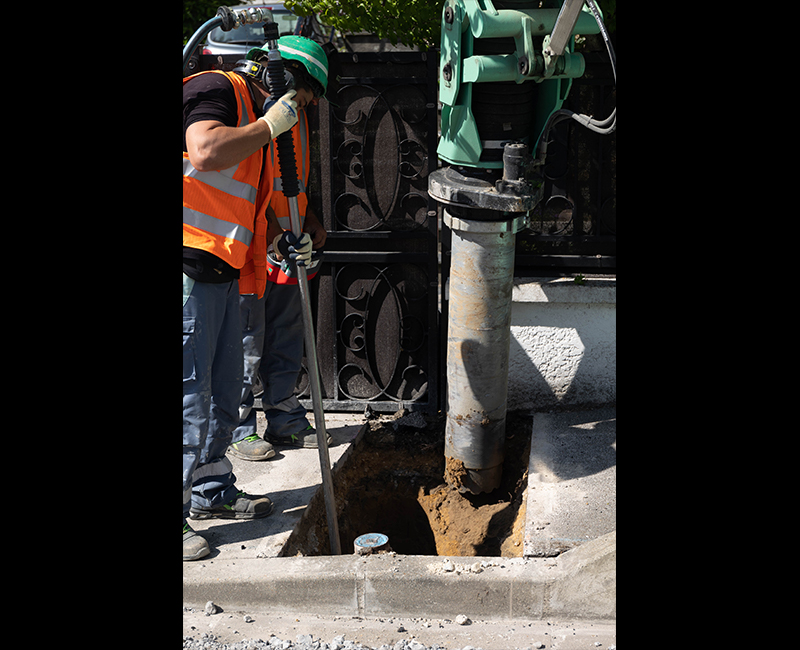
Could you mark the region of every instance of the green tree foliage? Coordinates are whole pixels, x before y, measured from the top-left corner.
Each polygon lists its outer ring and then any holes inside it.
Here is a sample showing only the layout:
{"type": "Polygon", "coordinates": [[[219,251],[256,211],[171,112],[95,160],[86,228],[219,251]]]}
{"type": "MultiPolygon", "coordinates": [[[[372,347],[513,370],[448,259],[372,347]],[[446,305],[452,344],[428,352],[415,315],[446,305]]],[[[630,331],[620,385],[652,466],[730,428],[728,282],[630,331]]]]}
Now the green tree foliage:
{"type": "Polygon", "coordinates": [[[613,38],[616,31],[616,0],[598,0],[598,4],[603,15],[603,21],[610,36],[613,38]]]}
{"type": "Polygon", "coordinates": [[[399,42],[408,46],[433,47],[438,46],[440,37],[440,25],[443,0],[285,0],[285,6],[298,15],[305,16],[314,13],[319,16],[320,21],[343,32],[372,32],[396,45],[399,42]]]}
{"type": "MultiPolygon", "coordinates": [[[[385,38],[393,44],[401,43],[408,46],[435,47],[439,46],[443,0],[285,0],[285,6],[299,16],[317,14],[322,22],[346,33],[365,31],[377,34],[381,38],[385,38]]],[[[224,3],[220,0],[184,0],[183,37],[184,44],[203,23],[214,16],[219,6],[224,3]]],[[[616,30],[616,0],[599,0],[599,5],[604,15],[604,22],[612,37],[616,30]]]]}

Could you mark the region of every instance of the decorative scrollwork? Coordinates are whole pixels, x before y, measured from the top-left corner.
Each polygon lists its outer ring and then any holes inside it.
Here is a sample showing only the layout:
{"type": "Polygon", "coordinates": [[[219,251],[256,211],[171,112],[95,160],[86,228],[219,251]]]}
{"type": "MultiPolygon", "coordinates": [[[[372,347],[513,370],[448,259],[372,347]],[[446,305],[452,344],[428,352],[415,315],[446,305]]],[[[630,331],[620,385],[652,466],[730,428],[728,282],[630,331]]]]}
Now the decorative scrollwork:
{"type": "Polygon", "coordinates": [[[345,230],[364,231],[377,229],[381,225],[381,221],[376,221],[369,207],[365,202],[361,196],[351,192],[347,192],[339,195],[336,199],[333,206],[333,217],[337,226],[345,230]]]}
{"type": "Polygon", "coordinates": [[[363,177],[363,164],[362,159],[363,151],[363,147],[360,141],[353,139],[348,139],[341,144],[338,148],[332,159],[336,166],[337,170],[348,178],[354,179],[363,177]]]}
{"type": "Polygon", "coordinates": [[[415,140],[405,139],[400,142],[399,149],[401,158],[400,163],[400,172],[403,177],[411,179],[421,178],[424,174],[427,168],[428,157],[421,143],[415,140]]]}
{"type": "Polygon", "coordinates": [[[339,332],[339,337],[342,344],[349,352],[361,352],[365,350],[366,342],[366,338],[364,326],[365,324],[364,316],[357,313],[350,313],[341,321],[339,332]]]}
{"type": "Polygon", "coordinates": [[[335,189],[335,218],[337,226],[344,230],[360,232],[378,229],[405,230],[425,227],[428,210],[408,212],[407,196],[417,193],[427,201],[427,174],[429,162],[426,143],[428,106],[420,86],[413,84],[402,84],[379,90],[371,85],[352,85],[342,90],[348,97],[336,100],[346,108],[332,110],[342,129],[342,138],[332,158],[332,169],[342,176],[332,179],[335,189]],[[347,200],[341,202],[342,195],[348,195],[347,200]],[[360,200],[353,200],[349,195],[356,195],[360,200]]]}
{"type": "Polygon", "coordinates": [[[574,204],[570,199],[564,196],[557,195],[549,197],[543,206],[539,215],[541,220],[539,225],[543,234],[550,235],[562,235],[570,233],[572,229],[574,209],[574,204]]]}
{"type": "MultiPolygon", "coordinates": [[[[438,361],[435,309],[435,282],[436,264],[435,204],[427,192],[427,174],[435,168],[436,94],[435,66],[406,52],[396,58],[380,56],[344,57],[338,94],[329,96],[328,113],[320,112],[323,217],[335,243],[327,266],[320,275],[318,324],[322,345],[320,367],[326,401],[371,403],[377,410],[386,410],[391,402],[417,402],[417,407],[434,406],[438,398],[436,365],[438,361]]],[[[298,388],[306,389],[309,380],[303,370],[298,388]]]]}
{"type": "Polygon", "coordinates": [[[346,399],[369,400],[415,401],[423,398],[427,390],[427,372],[423,366],[425,345],[428,338],[425,311],[427,292],[426,274],[412,265],[394,264],[381,267],[373,264],[348,264],[342,266],[334,279],[335,294],[346,303],[342,310],[347,312],[338,325],[337,339],[342,350],[344,363],[340,367],[337,377],[337,388],[346,399]]]}
{"type": "Polygon", "coordinates": [[[604,235],[609,234],[616,235],[616,197],[611,197],[605,201],[602,205],[600,213],[600,224],[601,228],[600,233],[604,235]]]}

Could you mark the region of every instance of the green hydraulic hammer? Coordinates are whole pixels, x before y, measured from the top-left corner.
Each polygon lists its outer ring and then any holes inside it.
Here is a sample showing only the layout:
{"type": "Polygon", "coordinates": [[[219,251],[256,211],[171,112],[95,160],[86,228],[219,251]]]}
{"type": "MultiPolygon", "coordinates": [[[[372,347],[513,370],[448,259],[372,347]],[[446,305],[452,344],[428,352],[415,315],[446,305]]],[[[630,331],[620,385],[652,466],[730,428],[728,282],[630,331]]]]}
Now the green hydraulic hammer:
{"type": "Polygon", "coordinates": [[[445,435],[445,482],[462,492],[489,493],[500,487],[504,460],[510,332],[516,234],[528,226],[530,213],[544,196],[541,181],[528,176],[528,169],[543,165],[550,128],[560,120],[573,119],[596,132],[609,133],[615,129],[615,111],[603,121],[562,108],[574,78],[584,75],[584,57],[574,49],[574,34],[603,34],[616,78],[614,53],[594,0],[565,0],[559,2],[532,0],[445,0],[442,13],[440,64],[441,137],[436,154],[445,164],[428,176],[428,194],[443,205],[443,222],[451,231],[447,348],[447,421],[445,435]]]}
{"type": "Polygon", "coordinates": [[[585,68],[584,56],[574,51],[574,34],[597,34],[601,31],[600,22],[583,0],[565,0],[561,6],[539,8],[539,1],[533,0],[445,0],[442,15],[440,66],[440,100],[442,104],[441,138],[437,152],[440,159],[450,164],[487,169],[501,169],[504,144],[509,141],[525,143],[533,152],[550,117],[562,107],[574,79],[583,75],[585,68]]]}

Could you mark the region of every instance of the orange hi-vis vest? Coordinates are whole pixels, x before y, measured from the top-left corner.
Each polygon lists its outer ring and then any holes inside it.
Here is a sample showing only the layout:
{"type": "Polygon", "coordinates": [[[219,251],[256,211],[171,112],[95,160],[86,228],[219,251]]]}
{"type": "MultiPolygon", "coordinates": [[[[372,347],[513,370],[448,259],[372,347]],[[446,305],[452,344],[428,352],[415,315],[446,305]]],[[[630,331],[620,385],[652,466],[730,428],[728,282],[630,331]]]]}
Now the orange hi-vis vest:
{"type": "MultiPolygon", "coordinates": [[[[260,149],[244,160],[228,169],[201,173],[191,165],[187,152],[183,151],[183,245],[210,252],[237,269],[242,269],[249,254],[255,259],[265,259],[267,224],[265,210],[271,197],[270,173],[262,173],[263,153],[260,149]],[[259,195],[261,179],[268,184],[259,195]]],[[[237,99],[238,128],[253,123],[257,118],[253,110],[251,97],[246,81],[236,74],[219,71],[207,71],[198,74],[223,74],[232,82],[237,99]]],[[[260,277],[255,282],[261,285],[256,292],[263,296],[266,279],[266,261],[260,277]]],[[[185,83],[197,74],[184,78],[185,83]]]]}
{"type": "MultiPolygon", "coordinates": [[[[309,176],[310,156],[308,144],[309,132],[305,110],[298,110],[298,123],[291,128],[293,140],[300,193],[297,197],[298,207],[302,225],[307,207],[306,188],[309,176]]],[[[289,215],[289,203],[282,190],[283,188],[277,146],[274,140],[270,143],[266,158],[266,168],[264,173],[272,179],[271,191],[269,206],[274,210],[281,228],[285,230],[291,230],[289,215]]],[[[257,291],[256,286],[261,286],[262,278],[278,283],[283,283],[283,275],[275,265],[269,263],[265,252],[263,257],[248,253],[245,265],[241,271],[239,283],[240,294],[258,293],[260,298],[264,289],[257,291]]],[[[289,283],[297,283],[296,278],[289,283]]],[[[272,243],[267,240],[266,247],[272,243]]],[[[309,279],[314,276],[309,273],[309,279]]]]}

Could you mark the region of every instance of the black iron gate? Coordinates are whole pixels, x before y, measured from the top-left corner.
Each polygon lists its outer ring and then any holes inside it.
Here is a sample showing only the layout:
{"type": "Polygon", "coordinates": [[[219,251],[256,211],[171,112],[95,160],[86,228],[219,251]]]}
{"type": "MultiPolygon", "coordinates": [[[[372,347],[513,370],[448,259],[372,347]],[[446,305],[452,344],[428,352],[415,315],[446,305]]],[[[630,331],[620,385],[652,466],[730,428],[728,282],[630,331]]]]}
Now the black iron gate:
{"type": "MultiPolygon", "coordinates": [[[[317,346],[325,410],[393,412],[400,409],[433,411],[439,408],[440,386],[437,227],[436,203],[427,195],[428,174],[437,167],[437,55],[418,52],[340,54],[341,87],[330,103],[322,101],[310,125],[319,132],[318,146],[313,149],[309,201],[329,232],[322,271],[311,284],[314,296],[317,346]]],[[[298,386],[300,400],[311,409],[307,378],[303,373],[298,386]]]]}

